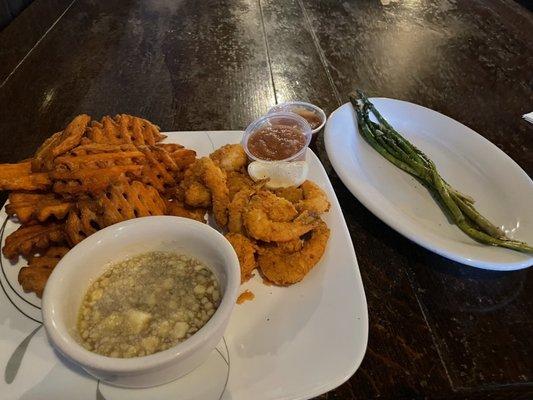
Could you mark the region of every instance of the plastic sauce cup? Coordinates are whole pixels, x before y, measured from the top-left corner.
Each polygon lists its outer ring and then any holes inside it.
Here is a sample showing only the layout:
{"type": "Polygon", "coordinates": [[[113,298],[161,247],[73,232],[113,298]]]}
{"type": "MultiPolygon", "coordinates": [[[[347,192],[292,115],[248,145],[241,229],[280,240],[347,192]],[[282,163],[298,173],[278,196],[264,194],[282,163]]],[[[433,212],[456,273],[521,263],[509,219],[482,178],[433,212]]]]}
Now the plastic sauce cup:
{"type": "Polygon", "coordinates": [[[312,131],[310,125],[303,117],[291,112],[277,112],[268,114],[256,120],[249,125],[246,130],[243,137],[242,142],[243,147],[248,156],[251,160],[265,162],[278,162],[301,161],[305,161],[306,152],[312,137],[312,131]],[[278,126],[289,126],[299,130],[305,137],[305,142],[303,147],[294,154],[284,159],[278,160],[266,160],[262,159],[250,152],[248,148],[248,141],[253,134],[265,128],[275,127],[278,126]]]}

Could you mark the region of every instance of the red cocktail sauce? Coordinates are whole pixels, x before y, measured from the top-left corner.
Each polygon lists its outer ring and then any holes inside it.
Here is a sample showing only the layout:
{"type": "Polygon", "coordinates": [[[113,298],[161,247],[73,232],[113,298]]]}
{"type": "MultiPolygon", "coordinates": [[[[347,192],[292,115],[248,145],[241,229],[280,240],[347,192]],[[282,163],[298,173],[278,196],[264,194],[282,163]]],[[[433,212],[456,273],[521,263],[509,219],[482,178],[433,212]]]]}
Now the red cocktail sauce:
{"type": "Polygon", "coordinates": [[[249,151],[257,158],[268,161],[281,160],[287,159],[296,154],[306,145],[306,138],[302,131],[294,127],[286,125],[278,125],[276,126],[264,127],[250,135],[247,145],[249,151]]]}

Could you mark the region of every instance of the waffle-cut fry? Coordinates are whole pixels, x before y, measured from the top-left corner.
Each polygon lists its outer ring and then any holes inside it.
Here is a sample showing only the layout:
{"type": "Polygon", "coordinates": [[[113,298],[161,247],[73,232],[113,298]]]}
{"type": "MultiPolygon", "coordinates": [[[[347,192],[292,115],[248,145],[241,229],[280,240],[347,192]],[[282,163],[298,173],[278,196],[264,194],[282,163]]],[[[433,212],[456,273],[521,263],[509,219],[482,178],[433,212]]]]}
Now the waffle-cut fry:
{"type": "Polygon", "coordinates": [[[140,164],[145,163],[145,157],[143,153],[138,150],[135,146],[130,144],[122,145],[92,144],[88,144],[78,146],[67,154],[56,158],[54,161],[55,170],[66,170],[73,171],[81,169],[88,169],[109,168],[114,166],[140,164]]]}
{"type": "Polygon", "coordinates": [[[136,181],[129,183],[124,179],[110,186],[93,200],[84,200],[78,201],[77,207],[69,213],[65,226],[65,232],[71,245],[75,245],[98,230],[119,222],[138,217],[154,215],[163,215],[167,212],[165,203],[155,188],[136,181]]]}
{"type": "Polygon", "coordinates": [[[65,231],[69,244],[73,246],[100,229],[104,228],[103,218],[97,211],[98,206],[94,200],[81,200],[77,202],[76,207],[69,212],[65,225],[65,231]]]}
{"type": "Polygon", "coordinates": [[[41,298],[47,281],[52,271],[60,260],[70,249],[66,247],[50,247],[43,255],[30,257],[28,261],[28,266],[21,268],[18,274],[18,281],[26,292],[35,292],[38,297],[41,298]]]}
{"type": "Polygon", "coordinates": [[[4,247],[2,250],[5,257],[9,259],[16,259],[19,255],[28,256],[34,253],[48,248],[53,244],[62,244],[65,240],[65,236],[62,224],[54,222],[44,224],[38,224],[22,226],[12,233],[6,238],[4,247]]]}
{"type": "Polygon", "coordinates": [[[54,246],[49,248],[42,254],[36,255],[32,255],[28,257],[28,266],[33,267],[53,268],[54,260],[58,260],[54,263],[56,264],[70,249],[69,247],[61,246],[54,246]]]}
{"type": "Polygon", "coordinates": [[[91,117],[85,114],[81,114],[74,118],[63,131],[56,133],[46,140],[43,144],[37,151],[32,161],[32,170],[36,172],[41,171],[49,171],[53,166],[53,159],[58,156],[63,154],[80,144],[81,140],[90,121],[91,117]]]}
{"type": "Polygon", "coordinates": [[[133,151],[137,149],[137,146],[130,144],[116,144],[96,143],[88,141],[87,142],[79,145],[71,150],[68,154],[70,155],[79,156],[92,154],[113,153],[125,151],[133,151]]]}
{"type": "Polygon", "coordinates": [[[107,226],[126,220],[134,218],[155,215],[164,215],[166,211],[166,204],[155,188],[136,181],[130,183],[126,182],[120,182],[110,186],[103,194],[98,197],[96,201],[103,215],[103,223],[107,226]]]}
{"type": "Polygon", "coordinates": [[[32,220],[43,222],[49,218],[54,217],[62,220],[73,206],[73,203],[64,200],[51,193],[39,193],[17,192],[12,192],[9,196],[9,202],[6,206],[6,211],[8,215],[12,216],[16,215],[18,219],[21,223],[26,223],[32,220]]]}
{"type": "Polygon", "coordinates": [[[168,187],[176,186],[179,180],[180,169],[169,155],[164,149],[154,146],[141,146],[138,148],[142,151],[146,158],[146,162],[141,175],[141,181],[154,187],[159,191],[162,192],[168,187]]]}
{"type": "Polygon", "coordinates": [[[51,185],[51,181],[48,173],[44,172],[42,173],[33,173],[31,170],[31,161],[26,161],[14,164],[0,164],[0,190],[26,190],[30,191],[39,190],[47,190],[51,185]]]}
{"type": "Polygon", "coordinates": [[[87,132],[87,138],[96,143],[119,144],[131,143],[137,145],[154,145],[166,137],[160,133],[158,127],[145,119],[125,114],[121,114],[114,117],[104,116],[100,122],[92,121],[87,132]]]}
{"type": "Polygon", "coordinates": [[[125,165],[99,169],[82,169],[75,171],[53,171],[50,175],[55,181],[53,187],[54,192],[66,196],[72,197],[87,194],[95,194],[100,192],[112,183],[130,176],[138,176],[142,173],[143,165],[125,165]]]}

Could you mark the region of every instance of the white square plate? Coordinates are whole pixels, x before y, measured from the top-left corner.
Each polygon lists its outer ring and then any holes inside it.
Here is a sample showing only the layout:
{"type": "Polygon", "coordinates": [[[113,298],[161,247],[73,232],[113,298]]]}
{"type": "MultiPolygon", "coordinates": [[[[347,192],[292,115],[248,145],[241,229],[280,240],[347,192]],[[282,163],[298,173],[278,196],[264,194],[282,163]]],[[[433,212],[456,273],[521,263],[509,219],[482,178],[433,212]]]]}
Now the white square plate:
{"type": "MultiPolygon", "coordinates": [[[[236,306],[223,340],[205,364],[185,377],[163,386],[147,389],[121,389],[98,382],[57,354],[51,347],[41,326],[40,300],[32,293],[23,293],[17,281],[18,270],[26,263],[22,260],[14,266],[2,256],[0,280],[3,291],[0,295],[0,366],[4,371],[0,389],[3,399],[65,398],[74,399],[162,399],[177,398],[181,400],[204,399],[250,400],[285,399],[305,399],[313,397],[339,386],[355,372],[362,360],[366,349],[368,333],[367,306],[360,274],[349,232],[331,184],[318,158],[309,150],[307,157],[310,166],[309,177],[326,191],[332,206],[324,218],[331,230],[331,235],[325,254],[320,262],[301,283],[285,288],[265,285],[258,275],[242,286],[242,290],[249,289],[255,294],[255,299],[236,306]]],[[[225,144],[239,142],[243,133],[239,130],[213,132],[170,132],[166,141],[179,143],[196,150],[200,157],[225,144]]],[[[0,212],[2,224],[2,246],[6,236],[18,227],[18,223],[8,220],[4,208],[0,212]]]]}

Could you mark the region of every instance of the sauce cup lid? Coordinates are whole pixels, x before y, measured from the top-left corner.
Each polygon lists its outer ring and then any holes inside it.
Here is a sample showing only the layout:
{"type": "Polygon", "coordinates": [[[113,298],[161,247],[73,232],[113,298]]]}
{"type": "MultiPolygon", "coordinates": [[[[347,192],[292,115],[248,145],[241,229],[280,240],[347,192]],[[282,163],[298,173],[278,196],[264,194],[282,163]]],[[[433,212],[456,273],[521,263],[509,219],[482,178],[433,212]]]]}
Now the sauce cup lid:
{"type": "Polygon", "coordinates": [[[312,137],[312,130],[310,124],[301,116],[292,112],[284,111],[270,113],[255,120],[247,127],[243,136],[242,143],[244,149],[250,159],[263,162],[286,162],[298,159],[306,152],[312,137]],[[287,158],[279,160],[264,160],[251,153],[248,147],[248,140],[254,133],[263,128],[273,127],[280,125],[289,125],[297,128],[301,131],[305,138],[304,146],[296,153],[287,158]]]}
{"type": "Polygon", "coordinates": [[[314,104],[302,101],[290,101],[288,102],[280,103],[270,108],[266,115],[281,112],[293,112],[292,110],[299,108],[302,108],[306,110],[315,112],[321,120],[321,124],[316,128],[311,130],[313,134],[314,134],[321,130],[324,126],[327,118],[324,110],[314,104]]]}

